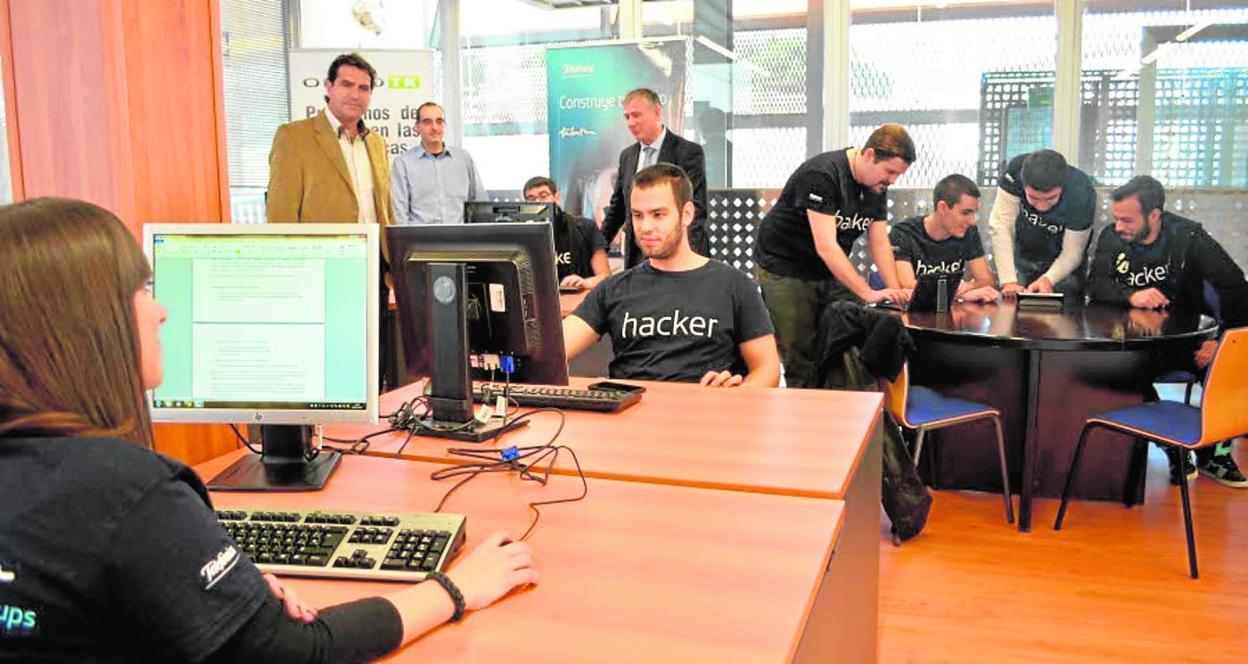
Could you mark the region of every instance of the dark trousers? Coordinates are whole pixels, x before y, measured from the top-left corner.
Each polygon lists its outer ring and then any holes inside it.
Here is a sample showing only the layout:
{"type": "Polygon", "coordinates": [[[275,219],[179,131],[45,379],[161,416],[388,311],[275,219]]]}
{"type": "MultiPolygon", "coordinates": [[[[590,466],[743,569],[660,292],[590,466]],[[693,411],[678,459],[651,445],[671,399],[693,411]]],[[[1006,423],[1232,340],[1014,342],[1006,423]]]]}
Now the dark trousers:
{"type": "MultiPolygon", "coordinates": [[[[829,382],[816,375],[818,364],[816,341],[820,315],[827,305],[836,301],[847,301],[861,304],[862,300],[836,279],[810,280],[780,276],[757,267],[756,277],[774,326],[777,345],[784,369],[785,384],[789,387],[808,387],[829,386],[829,382]]],[[[862,366],[855,350],[846,354],[844,377],[838,376],[832,381],[835,387],[861,387],[875,382],[862,366]]]]}

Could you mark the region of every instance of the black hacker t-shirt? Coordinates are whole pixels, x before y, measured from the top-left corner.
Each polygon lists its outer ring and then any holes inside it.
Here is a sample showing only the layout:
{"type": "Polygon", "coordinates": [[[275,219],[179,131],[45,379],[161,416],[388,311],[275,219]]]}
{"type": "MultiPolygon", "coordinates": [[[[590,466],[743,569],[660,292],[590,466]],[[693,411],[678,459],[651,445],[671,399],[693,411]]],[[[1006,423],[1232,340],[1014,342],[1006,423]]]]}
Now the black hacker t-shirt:
{"type": "Polygon", "coordinates": [[[925,229],[923,216],[914,216],[895,225],[889,231],[896,260],[911,262],[916,278],[930,277],[947,277],[962,279],[969,262],[984,255],[983,247],[977,228],[972,225],[962,238],[952,237],[937,241],[930,237],[925,229]]]}
{"type": "Polygon", "coordinates": [[[1165,225],[1152,244],[1128,243],[1117,234],[1112,226],[1106,227],[1098,240],[1098,253],[1106,252],[1112,255],[1111,270],[1111,278],[1114,283],[1133,292],[1140,289],[1155,288],[1170,296],[1174,295],[1170,282],[1180,275],[1171,275],[1171,250],[1172,242],[1168,230],[1177,224],[1165,225]]]}
{"type": "Polygon", "coordinates": [[[1015,256],[1042,266],[1041,271],[1045,270],[1060,253],[1065,230],[1083,231],[1092,228],[1096,210],[1096,195],[1090,178],[1078,168],[1069,167],[1058,203],[1045,212],[1038,211],[1028,202],[1021,174],[1022,164],[1029,153],[1015,157],[1007,164],[999,183],[1000,189],[1020,198],[1020,207],[1015,222],[1015,256]]]}
{"type": "Polygon", "coordinates": [[[745,375],[746,369],[738,345],[773,332],[771,320],[756,286],[744,273],[719,261],[709,260],[704,266],[685,272],[668,272],[655,269],[648,261],[610,277],[589,293],[574,313],[599,334],[610,334],[614,355],[609,368],[610,377],[627,379],[696,382],[708,371],[730,370],[745,375]]]}
{"type": "Polygon", "coordinates": [[[270,592],[260,573],[219,526],[201,482],[190,468],[131,443],[109,439],[63,438],[0,438],[0,504],[4,504],[0,535],[0,613],[22,619],[0,621],[0,661],[95,662],[198,661],[215,652],[259,609],[270,592]]]}
{"type": "Polygon", "coordinates": [[[777,275],[805,279],[831,279],[832,274],[816,250],[807,214],[808,209],[834,217],[837,225],[837,243],[848,256],[852,245],[867,229],[870,223],[887,219],[886,199],[884,194],[875,194],[854,180],[849,165],[847,148],[818,155],[806,161],[790,176],[774,206],[761,223],[755,249],[755,259],[762,268],[777,275]]]}

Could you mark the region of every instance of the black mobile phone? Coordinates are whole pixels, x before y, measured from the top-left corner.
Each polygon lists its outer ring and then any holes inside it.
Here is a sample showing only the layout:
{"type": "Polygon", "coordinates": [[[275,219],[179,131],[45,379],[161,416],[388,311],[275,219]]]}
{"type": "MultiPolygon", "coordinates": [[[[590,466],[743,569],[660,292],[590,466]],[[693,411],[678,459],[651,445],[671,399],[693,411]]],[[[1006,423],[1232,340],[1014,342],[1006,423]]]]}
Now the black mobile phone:
{"type": "Polygon", "coordinates": [[[620,392],[627,393],[639,393],[644,392],[646,388],[643,386],[607,381],[601,381],[589,385],[588,390],[599,390],[620,392]]]}

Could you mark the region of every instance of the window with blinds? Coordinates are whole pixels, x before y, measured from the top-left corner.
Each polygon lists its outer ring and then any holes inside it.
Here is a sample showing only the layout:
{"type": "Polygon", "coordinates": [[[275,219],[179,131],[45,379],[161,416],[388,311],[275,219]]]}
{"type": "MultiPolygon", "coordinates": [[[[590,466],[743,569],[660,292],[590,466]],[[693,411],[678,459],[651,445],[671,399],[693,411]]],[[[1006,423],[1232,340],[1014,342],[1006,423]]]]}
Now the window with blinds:
{"type": "Polygon", "coordinates": [[[283,0],[221,0],[221,13],[224,95],[232,220],[237,223],[262,223],[264,219],[264,195],[268,181],[268,155],[276,128],[289,120],[289,107],[284,6],[283,0]]]}

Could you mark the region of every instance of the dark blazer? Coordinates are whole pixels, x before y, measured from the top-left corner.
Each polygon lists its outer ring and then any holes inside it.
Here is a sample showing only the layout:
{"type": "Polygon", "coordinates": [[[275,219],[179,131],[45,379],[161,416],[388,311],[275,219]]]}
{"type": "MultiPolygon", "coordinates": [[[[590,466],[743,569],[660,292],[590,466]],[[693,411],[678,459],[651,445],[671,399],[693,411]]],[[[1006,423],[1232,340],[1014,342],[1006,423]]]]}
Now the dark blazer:
{"type": "MultiPolygon", "coordinates": [[[[691,180],[695,207],[695,218],[689,230],[690,245],[695,252],[705,256],[709,255],[709,239],[706,232],[707,202],[705,156],[701,146],[685,139],[668,129],[657,158],[657,162],[673,163],[685,170],[691,180]]],[[[619,168],[612,196],[605,215],[602,230],[609,244],[622,226],[625,233],[624,248],[626,268],[640,263],[644,258],[634,240],[630,209],[631,191],[641,152],[640,142],[635,142],[620,153],[619,168]]]]}

